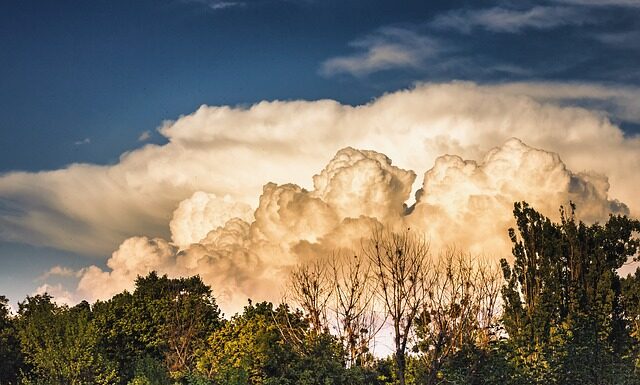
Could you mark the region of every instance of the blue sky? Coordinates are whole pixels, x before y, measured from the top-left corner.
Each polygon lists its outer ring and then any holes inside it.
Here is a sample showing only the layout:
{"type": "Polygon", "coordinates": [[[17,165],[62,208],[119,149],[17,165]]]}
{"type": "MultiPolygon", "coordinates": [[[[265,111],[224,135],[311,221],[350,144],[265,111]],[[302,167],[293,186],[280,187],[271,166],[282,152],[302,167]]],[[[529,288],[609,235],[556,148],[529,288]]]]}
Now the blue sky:
{"type": "MultiPolygon", "coordinates": [[[[465,1],[243,0],[188,0],[130,1],[108,0],[49,1],[5,0],[0,5],[0,169],[6,175],[16,171],[36,172],[61,169],[72,163],[117,164],[121,155],[151,143],[163,145],[168,139],[155,130],[164,122],[195,111],[200,105],[249,105],[264,100],[332,99],[348,105],[358,105],[419,82],[449,82],[460,79],[490,85],[523,82],[587,85],[615,91],[615,96],[546,96],[561,105],[571,104],[604,110],[628,137],[640,132],[640,107],[635,99],[640,82],[640,0],[465,1]]],[[[92,255],[45,241],[24,242],[7,235],[14,231],[2,221],[0,251],[0,292],[19,298],[40,284],[37,278],[52,265],[80,268],[90,262],[103,267],[108,254],[92,255]]],[[[1,196],[0,211],[7,217],[37,206],[38,202],[1,196]]]]}
{"type": "Polygon", "coordinates": [[[467,79],[489,81],[520,79],[584,80],[638,84],[640,21],[637,8],[618,6],[588,7],[559,2],[533,3],[458,2],[388,1],[259,1],[237,2],[201,1],[3,1],[0,22],[1,79],[0,112],[3,117],[0,140],[6,150],[0,154],[1,171],[53,169],[74,162],[114,162],[122,152],[136,147],[141,132],[155,129],[163,119],[173,119],[203,104],[243,104],[265,99],[330,98],[349,103],[362,103],[386,91],[406,86],[417,80],[467,79]],[[385,36],[385,28],[401,28],[425,39],[433,39],[434,51],[415,65],[362,74],[358,79],[339,71],[333,77],[322,73],[322,62],[336,56],[358,54],[376,39],[393,41],[394,36],[385,36]],[[491,23],[455,21],[496,7],[511,10],[512,16],[538,6],[541,18],[504,26],[491,23]],[[360,42],[366,47],[352,47],[360,42]]]}

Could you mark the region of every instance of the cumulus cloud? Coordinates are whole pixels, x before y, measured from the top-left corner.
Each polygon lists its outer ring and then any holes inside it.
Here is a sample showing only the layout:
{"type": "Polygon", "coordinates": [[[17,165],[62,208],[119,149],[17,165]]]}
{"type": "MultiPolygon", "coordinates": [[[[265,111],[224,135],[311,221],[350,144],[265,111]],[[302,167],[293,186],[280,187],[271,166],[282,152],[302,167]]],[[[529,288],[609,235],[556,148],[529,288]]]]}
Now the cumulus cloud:
{"type": "Polygon", "coordinates": [[[334,157],[313,179],[314,189],[307,190],[297,185],[268,183],[264,186],[253,220],[231,218],[222,224],[220,213],[231,213],[232,202],[225,202],[219,211],[220,200],[200,192],[183,202],[174,213],[173,225],[177,218],[199,218],[183,226],[197,234],[198,242],[186,242],[179,248],[172,242],[160,238],[132,237],[122,243],[107,262],[107,271],[94,266],[82,270],[76,294],[93,299],[103,299],[123,290],[132,288],[135,277],[154,270],[174,276],[199,274],[211,286],[223,309],[231,313],[240,310],[248,298],[276,301],[280,299],[288,271],[297,264],[326,257],[338,248],[355,250],[376,224],[409,227],[430,237],[434,251],[454,245],[465,250],[498,258],[508,255],[510,248],[505,232],[512,224],[511,213],[513,202],[526,199],[546,214],[556,217],[559,206],[573,200],[579,207],[578,216],[589,221],[603,220],[611,213],[629,213],[625,205],[608,197],[609,186],[606,177],[570,171],[557,154],[530,147],[517,139],[511,139],[491,150],[478,162],[451,155],[438,156],[433,167],[426,172],[414,206],[410,210],[406,207],[416,175],[413,171],[394,166],[390,158],[381,153],[348,147],[338,151],[334,157]],[[212,210],[202,210],[213,201],[212,210]]]}
{"type": "Polygon", "coordinates": [[[70,291],[65,288],[63,284],[60,283],[53,285],[45,283],[37,288],[31,295],[37,295],[48,294],[53,297],[53,301],[59,305],[63,305],[72,306],[76,304],[82,300],[77,294],[70,291]]]}
{"type": "Polygon", "coordinates": [[[422,66],[426,60],[436,55],[441,49],[440,45],[436,40],[408,29],[391,27],[386,27],[367,37],[354,41],[350,45],[360,51],[355,54],[330,58],[321,65],[321,73],[329,76],[343,73],[360,76],[383,70],[402,68],[417,68],[422,66]]]}
{"type": "Polygon", "coordinates": [[[209,231],[223,225],[231,218],[240,218],[249,222],[252,218],[252,209],[248,204],[233,202],[229,194],[222,198],[218,198],[215,194],[208,194],[199,190],[193,194],[190,198],[182,201],[174,212],[170,223],[171,237],[173,242],[180,248],[184,248],[203,239],[207,235],[209,231]]]}
{"type": "Polygon", "coordinates": [[[481,9],[454,10],[437,16],[429,25],[437,28],[450,29],[465,33],[469,33],[476,28],[480,28],[494,32],[516,33],[528,29],[550,29],[566,25],[580,25],[590,21],[588,16],[581,8],[558,6],[535,6],[527,9],[512,9],[500,7],[481,9]]]}
{"type": "MultiPolygon", "coordinates": [[[[150,144],[122,155],[115,165],[75,164],[63,169],[36,173],[12,172],[0,176],[0,197],[3,209],[0,213],[0,236],[4,239],[64,249],[98,257],[108,255],[125,239],[135,236],[170,239],[172,233],[167,225],[180,202],[201,191],[255,208],[264,184],[270,181],[279,186],[292,182],[302,189],[313,190],[316,182],[320,192],[304,199],[318,198],[342,207],[339,211],[350,215],[358,209],[348,207],[349,196],[338,196],[326,182],[314,181],[310,176],[323,169],[330,155],[347,146],[374,150],[391,158],[397,167],[421,174],[442,154],[456,154],[465,159],[481,159],[488,150],[514,136],[535,147],[559,153],[569,169],[577,173],[587,170],[609,177],[610,196],[628,204],[632,214],[640,214],[637,192],[640,187],[640,138],[626,135],[601,112],[571,106],[560,84],[545,95],[538,92],[535,83],[496,86],[457,82],[445,84],[422,84],[412,89],[390,93],[364,105],[350,106],[329,100],[261,102],[249,107],[203,106],[193,113],[164,124],[159,131],[168,141],[163,145],[150,144]],[[561,98],[566,105],[556,105],[561,98]]],[[[409,177],[394,174],[391,169],[371,177],[394,180],[400,185],[406,185],[409,177]]],[[[326,171],[327,176],[335,174],[341,184],[353,182],[336,165],[326,171]]],[[[182,247],[204,233],[190,233],[187,225],[182,247]]],[[[278,192],[281,196],[296,195],[293,187],[291,192],[278,192]]],[[[192,223],[197,223],[197,211],[193,211],[192,223]]]]}
{"type": "Polygon", "coordinates": [[[559,205],[567,206],[570,201],[576,203],[578,217],[588,222],[603,221],[611,214],[629,214],[626,204],[608,198],[609,185],[606,177],[591,173],[575,173],[569,170],[557,154],[528,146],[518,139],[512,138],[503,145],[488,152],[481,161],[465,160],[458,156],[450,155],[439,157],[432,168],[425,173],[422,187],[417,194],[419,198],[407,221],[431,236],[432,243],[438,250],[452,244],[474,253],[496,257],[509,255],[510,241],[506,236],[508,228],[513,226],[512,212],[513,202],[525,200],[538,210],[557,220],[559,205]]]}

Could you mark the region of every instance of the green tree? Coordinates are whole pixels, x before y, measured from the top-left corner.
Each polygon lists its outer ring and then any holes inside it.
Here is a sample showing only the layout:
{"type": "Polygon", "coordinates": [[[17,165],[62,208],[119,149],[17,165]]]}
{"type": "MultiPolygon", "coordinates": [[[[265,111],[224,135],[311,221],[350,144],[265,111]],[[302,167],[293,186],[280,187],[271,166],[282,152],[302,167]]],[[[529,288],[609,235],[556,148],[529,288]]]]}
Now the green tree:
{"type": "Polygon", "coordinates": [[[341,343],[334,337],[326,333],[319,333],[311,326],[301,312],[291,312],[285,304],[275,309],[271,303],[263,302],[246,306],[243,313],[235,316],[210,336],[207,348],[201,352],[198,366],[200,373],[208,378],[215,384],[240,384],[244,385],[271,384],[323,385],[338,384],[360,384],[370,374],[359,368],[349,370],[345,368],[341,343]]]}
{"type": "Polygon", "coordinates": [[[613,384],[632,379],[628,363],[628,347],[621,304],[620,280],[616,270],[639,251],[640,241],[633,236],[640,228],[640,222],[621,216],[611,216],[605,224],[588,225],[575,221],[572,207],[570,213],[561,208],[561,223],[555,223],[524,203],[515,203],[514,210],[518,231],[510,229],[509,234],[513,244],[514,265],[510,266],[505,259],[501,262],[507,283],[503,289],[504,309],[503,321],[511,344],[517,354],[513,357],[534,383],[557,384],[613,384]]]}
{"type": "Polygon", "coordinates": [[[12,385],[17,383],[19,370],[22,368],[22,360],[17,332],[14,320],[9,311],[9,302],[6,297],[0,295],[0,384],[12,385]]]}
{"type": "Polygon", "coordinates": [[[633,274],[621,279],[622,303],[626,325],[630,339],[630,344],[633,348],[632,352],[632,356],[635,362],[636,370],[636,374],[640,376],[640,267],[633,274]]]}
{"type": "Polygon", "coordinates": [[[92,322],[91,311],[88,303],[83,302],[72,308],[57,306],[49,295],[45,294],[26,298],[19,306],[17,325],[24,359],[28,369],[27,379],[35,383],[51,385],[112,384],[117,382],[116,372],[99,348],[97,330],[92,322]]]}
{"type": "Polygon", "coordinates": [[[209,286],[205,285],[198,276],[187,278],[169,279],[166,275],[158,276],[154,271],[145,277],[137,277],[134,293],[123,292],[104,302],[98,302],[94,307],[96,322],[101,331],[102,343],[112,360],[116,361],[125,383],[134,378],[134,371],[131,364],[141,360],[151,359],[164,362],[166,370],[175,380],[183,380],[195,367],[195,353],[205,346],[207,337],[220,325],[220,312],[209,286]]]}

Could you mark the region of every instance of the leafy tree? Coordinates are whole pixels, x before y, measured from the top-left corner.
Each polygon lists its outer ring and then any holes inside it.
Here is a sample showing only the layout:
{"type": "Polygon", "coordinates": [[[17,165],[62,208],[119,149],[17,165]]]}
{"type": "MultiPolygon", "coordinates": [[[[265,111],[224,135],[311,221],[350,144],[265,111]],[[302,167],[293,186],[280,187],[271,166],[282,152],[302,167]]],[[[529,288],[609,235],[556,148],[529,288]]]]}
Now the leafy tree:
{"type": "Polygon", "coordinates": [[[17,375],[22,366],[22,360],[17,332],[14,320],[10,315],[8,298],[0,295],[0,384],[5,384],[9,385],[16,384],[18,380],[17,375]]]}
{"type": "Polygon", "coordinates": [[[286,376],[286,363],[293,361],[294,355],[291,345],[285,344],[277,325],[274,321],[272,304],[263,302],[255,305],[249,304],[241,315],[234,316],[231,320],[226,322],[209,337],[207,347],[202,353],[198,363],[199,370],[216,384],[264,384],[270,378],[281,378],[286,376]]]}
{"type": "Polygon", "coordinates": [[[556,224],[523,202],[513,205],[518,231],[510,229],[509,234],[513,244],[514,263],[512,267],[503,259],[502,266],[507,283],[503,289],[505,308],[503,320],[511,345],[515,348],[517,364],[524,369],[535,383],[586,384],[608,384],[619,383],[630,376],[626,358],[626,342],[621,297],[620,280],[616,271],[640,249],[640,241],[633,235],[640,230],[640,222],[621,216],[611,216],[605,224],[587,225],[574,219],[572,204],[570,213],[561,208],[561,222],[556,224]]]}
{"type": "Polygon", "coordinates": [[[220,312],[209,286],[205,285],[198,276],[187,278],[169,279],[166,275],[161,277],[153,271],[145,277],[137,277],[136,288],[133,293],[124,292],[115,296],[109,301],[96,303],[94,310],[96,314],[96,322],[101,330],[102,344],[114,360],[118,363],[119,371],[124,374],[125,380],[131,380],[134,375],[131,363],[141,359],[151,359],[164,362],[167,371],[176,379],[182,379],[195,369],[195,352],[205,346],[207,337],[220,325],[220,312]]]}
{"type": "Polygon", "coordinates": [[[632,348],[632,355],[635,361],[636,370],[636,374],[640,376],[640,267],[634,272],[636,273],[622,279],[621,278],[622,306],[624,310],[624,317],[629,335],[632,348]]]}
{"type": "Polygon", "coordinates": [[[85,384],[112,384],[117,382],[116,372],[99,349],[97,330],[92,322],[91,311],[88,303],[83,302],[72,308],[57,306],[48,294],[32,296],[19,304],[18,319],[18,329],[24,358],[29,370],[28,379],[39,384],[61,385],[66,384],[78,385],[85,384]]]}
{"type": "Polygon", "coordinates": [[[214,384],[278,384],[321,385],[356,384],[361,383],[369,374],[361,370],[349,370],[344,367],[342,346],[336,338],[326,333],[317,333],[301,312],[291,312],[285,304],[275,309],[271,303],[263,302],[246,306],[243,313],[235,316],[210,336],[207,349],[201,352],[198,367],[201,373],[211,380],[214,384]]]}

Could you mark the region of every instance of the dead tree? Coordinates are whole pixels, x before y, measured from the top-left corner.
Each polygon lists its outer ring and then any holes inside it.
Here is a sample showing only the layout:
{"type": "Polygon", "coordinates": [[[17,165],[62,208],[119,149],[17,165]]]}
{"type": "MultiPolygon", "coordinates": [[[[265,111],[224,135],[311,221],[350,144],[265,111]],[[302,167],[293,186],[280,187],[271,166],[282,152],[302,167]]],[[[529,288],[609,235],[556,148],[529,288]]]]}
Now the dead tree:
{"type": "Polygon", "coordinates": [[[364,253],[370,262],[376,283],[377,292],[393,326],[394,340],[394,358],[396,365],[396,374],[400,385],[404,385],[407,359],[407,347],[413,333],[414,321],[423,307],[426,295],[431,283],[429,245],[424,238],[408,230],[397,233],[380,228],[376,228],[372,233],[371,240],[364,247],[364,253]]]}
{"type": "Polygon", "coordinates": [[[333,288],[333,306],[332,311],[336,318],[336,327],[337,333],[344,346],[346,354],[346,362],[348,366],[365,366],[371,357],[369,348],[376,335],[384,324],[384,317],[376,311],[375,291],[370,263],[357,255],[343,258],[335,254],[331,259],[331,264],[333,288]]]}
{"type": "Polygon", "coordinates": [[[289,294],[292,300],[300,306],[306,315],[309,322],[310,330],[317,334],[328,332],[327,307],[332,294],[333,286],[326,262],[319,260],[309,264],[296,266],[291,273],[289,280],[289,294]]]}
{"type": "Polygon", "coordinates": [[[427,383],[438,383],[437,376],[445,361],[453,354],[466,346],[487,341],[489,330],[495,320],[497,299],[501,288],[499,277],[496,273],[497,269],[492,269],[490,265],[481,263],[469,256],[451,249],[440,256],[433,272],[432,284],[428,292],[416,325],[419,349],[428,373],[427,383]]]}

